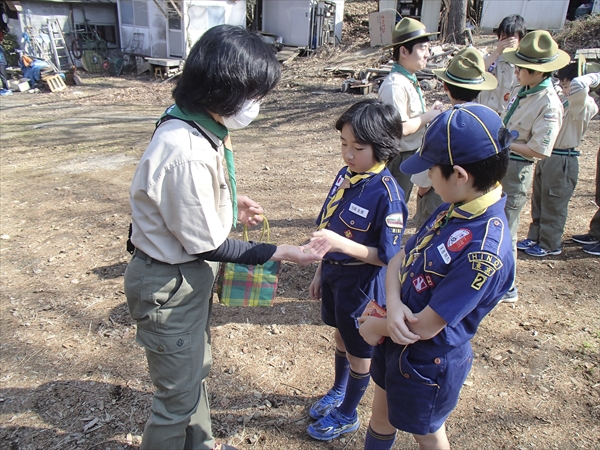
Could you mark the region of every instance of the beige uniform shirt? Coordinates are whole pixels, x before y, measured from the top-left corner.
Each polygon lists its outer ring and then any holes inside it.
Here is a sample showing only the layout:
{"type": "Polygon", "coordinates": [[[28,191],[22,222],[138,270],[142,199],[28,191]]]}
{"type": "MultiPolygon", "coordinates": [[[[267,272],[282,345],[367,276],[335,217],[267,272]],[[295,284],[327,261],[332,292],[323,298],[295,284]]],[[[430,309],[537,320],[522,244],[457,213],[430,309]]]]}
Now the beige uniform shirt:
{"type": "MultiPolygon", "coordinates": [[[[513,134],[517,136],[514,142],[527,144],[530,149],[545,156],[550,156],[563,121],[563,106],[553,86],[547,88],[521,99],[517,108],[506,126],[513,134]]],[[[517,86],[512,92],[511,99],[502,116],[505,116],[521,87],[517,86]]],[[[530,160],[531,158],[524,158],[530,160]]]]}
{"type": "MultiPolygon", "coordinates": [[[[410,80],[400,73],[392,72],[383,81],[379,89],[379,98],[383,103],[393,105],[399,113],[403,122],[423,114],[421,102],[418,93],[410,80]]],[[[425,132],[425,127],[423,127],[416,132],[410,135],[403,136],[400,145],[400,152],[417,150],[421,145],[422,138],[425,132]]]]}
{"type": "Polygon", "coordinates": [[[566,149],[575,148],[579,146],[586,130],[589,122],[598,112],[598,107],[593,98],[588,95],[590,85],[600,83],[600,74],[595,73],[576,78],[571,81],[570,94],[566,99],[566,103],[562,127],[560,129],[554,148],[561,149],[566,149]]]}
{"type": "Polygon", "coordinates": [[[477,101],[495,110],[498,114],[502,115],[511,97],[511,93],[514,88],[519,85],[518,81],[515,74],[515,67],[504,59],[502,54],[495,63],[491,65],[488,71],[494,75],[498,81],[498,85],[494,90],[486,91],[482,91],[479,96],[477,101]]]}
{"type": "Polygon", "coordinates": [[[135,172],[130,190],[133,228],[132,243],[151,257],[170,264],[179,264],[196,259],[193,255],[215,249],[225,241],[232,227],[233,214],[230,193],[226,182],[222,142],[207,130],[207,135],[220,145],[216,152],[208,141],[193,128],[181,120],[169,120],[158,128],[142,157],[135,172]]]}

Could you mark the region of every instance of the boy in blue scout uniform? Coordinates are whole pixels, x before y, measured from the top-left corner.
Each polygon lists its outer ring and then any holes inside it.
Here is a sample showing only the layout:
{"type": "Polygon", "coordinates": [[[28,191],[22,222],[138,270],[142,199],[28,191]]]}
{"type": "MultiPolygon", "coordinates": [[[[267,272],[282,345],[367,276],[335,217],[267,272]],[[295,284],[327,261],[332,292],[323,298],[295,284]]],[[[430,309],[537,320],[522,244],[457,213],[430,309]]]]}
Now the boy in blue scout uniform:
{"type": "Polygon", "coordinates": [[[342,155],[346,164],[339,172],[317,220],[319,231],[313,233],[314,238],[326,238],[332,247],[319,265],[310,287],[310,294],[313,299],[322,298],[322,319],[324,323],[335,328],[335,372],[334,385],[325,396],[311,406],[309,416],[317,421],[308,427],[307,432],[313,439],[330,440],[360,427],[356,409],[370,381],[369,371],[372,346],[365,342],[358,332],[358,319],[370,301],[374,300],[384,306],[385,267],[390,259],[400,251],[407,211],[402,190],[386,167],[386,162],[396,155],[402,133],[402,124],[400,116],[391,105],[386,105],[376,100],[365,100],[350,107],[336,122],[336,129],[341,132],[342,155]]]}
{"type": "Polygon", "coordinates": [[[386,280],[387,318],[369,317],[361,320],[360,334],[373,346],[384,336],[390,336],[374,349],[371,374],[376,384],[372,413],[364,449],[391,449],[398,429],[412,433],[420,449],[449,448],[444,423],[457,403],[460,390],[471,368],[473,356],[470,341],[482,319],[493,309],[512,284],[514,264],[507,221],[504,211],[506,197],[499,182],[505,174],[508,164],[508,148],[511,137],[495,111],[483,105],[469,103],[454,106],[430,123],[419,152],[400,166],[403,171],[411,173],[427,170],[435,188],[445,202],[388,265],[386,280]]]}

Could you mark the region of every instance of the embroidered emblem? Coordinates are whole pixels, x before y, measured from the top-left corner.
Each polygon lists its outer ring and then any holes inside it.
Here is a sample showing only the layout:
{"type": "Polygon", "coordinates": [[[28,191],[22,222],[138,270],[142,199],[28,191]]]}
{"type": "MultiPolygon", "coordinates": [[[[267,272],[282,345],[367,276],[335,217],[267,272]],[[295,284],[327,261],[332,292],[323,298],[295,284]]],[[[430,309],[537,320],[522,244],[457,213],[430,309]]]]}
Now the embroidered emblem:
{"type": "Polygon", "coordinates": [[[429,289],[429,287],[423,275],[419,275],[418,277],[413,280],[413,285],[417,293],[421,293],[428,289],[429,289]]]}
{"type": "Polygon", "coordinates": [[[544,115],[544,120],[551,122],[557,122],[558,120],[558,114],[553,112],[554,113],[548,113],[544,115]]]}
{"type": "Polygon", "coordinates": [[[452,233],[447,242],[448,250],[455,252],[459,251],[465,247],[472,239],[472,234],[470,230],[465,228],[462,228],[452,233]]]}
{"type": "Polygon", "coordinates": [[[478,273],[475,278],[471,285],[472,288],[478,291],[480,290],[483,285],[487,280],[488,277],[479,273],[478,273]]]}
{"type": "Polygon", "coordinates": [[[403,228],[403,215],[400,213],[395,213],[387,216],[385,220],[386,224],[389,228],[402,230],[403,228]]]}
{"type": "Polygon", "coordinates": [[[430,287],[434,287],[435,285],[431,276],[427,274],[425,277],[427,283],[430,287]]]}
{"type": "Polygon", "coordinates": [[[510,96],[510,94],[508,91],[504,96],[503,100],[505,101],[505,102],[509,100],[510,96]]]}
{"type": "Polygon", "coordinates": [[[364,218],[366,218],[369,212],[369,210],[361,207],[353,203],[351,203],[349,208],[349,212],[350,211],[364,218]]]}
{"type": "Polygon", "coordinates": [[[351,239],[353,238],[353,233],[349,229],[345,231],[344,234],[346,238],[351,239]]]}
{"type": "Polygon", "coordinates": [[[500,269],[503,265],[502,261],[496,256],[492,254],[487,252],[480,251],[478,252],[472,252],[468,254],[468,258],[472,265],[472,270],[479,272],[485,276],[488,277],[492,276],[496,271],[500,269]]]}
{"type": "Polygon", "coordinates": [[[448,264],[451,262],[451,257],[446,248],[444,244],[443,243],[439,245],[438,244],[437,248],[440,255],[445,263],[448,264]]]}

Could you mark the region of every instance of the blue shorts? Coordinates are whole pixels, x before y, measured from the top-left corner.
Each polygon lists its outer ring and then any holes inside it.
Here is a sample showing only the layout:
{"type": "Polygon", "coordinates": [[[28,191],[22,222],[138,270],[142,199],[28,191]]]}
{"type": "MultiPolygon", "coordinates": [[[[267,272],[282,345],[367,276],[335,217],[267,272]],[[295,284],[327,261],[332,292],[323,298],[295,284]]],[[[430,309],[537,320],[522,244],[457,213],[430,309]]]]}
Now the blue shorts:
{"type": "Polygon", "coordinates": [[[395,344],[389,337],[374,349],[371,367],[372,380],[385,391],[388,405],[388,420],[397,429],[414,434],[423,435],[435,432],[443,425],[449,415],[456,406],[461,388],[471,369],[473,357],[470,341],[458,348],[443,349],[430,343],[430,341],[421,341],[407,346],[395,344]]]}
{"type": "Polygon", "coordinates": [[[324,323],[338,329],[346,347],[347,352],[353,356],[360,358],[371,358],[373,348],[363,339],[358,330],[358,320],[370,300],[375,300],[383,306],[385,295],[385,268],[369,264],[355,265],[343,265],[333,264],[324,260],[322,266],[322,319],[324,323]]]}

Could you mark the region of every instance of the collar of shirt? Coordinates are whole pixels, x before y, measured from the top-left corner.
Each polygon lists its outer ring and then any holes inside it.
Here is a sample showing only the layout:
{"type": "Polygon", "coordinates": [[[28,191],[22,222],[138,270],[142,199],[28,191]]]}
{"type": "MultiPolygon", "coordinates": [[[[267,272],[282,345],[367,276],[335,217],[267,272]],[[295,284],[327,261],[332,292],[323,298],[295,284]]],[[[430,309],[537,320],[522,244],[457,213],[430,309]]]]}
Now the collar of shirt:
{"type": "Polygon", "coordinates": [[[505,125],[507,125],[511,117],[516,110],[521,99],[525,97],[539,92],[547,88],[552,86],[551,78],[547,78],[533,88],[529,89],[524,85],[519,91],[516,98],[513,102],[503,121],[505,125]]]}
{"type": "Polygon", "coordinates": [[[468,220],[478,217],[485,213],[489,207],[499,201],[502,195],[502,186],[498,183],[492,190],[480,197],[459,206],[455,205],[450,215],[450,219],[455,217],[468,220]]]}
{"type": "Polygon", "coordinates": [[[411,81],[417,92],[418,93],[422,108],[422,113],[425,113],[426,108],[425,103],[420,86],[417,78],[415,74],[412,74],[405,69],[404,67],[397,63],[394,63],[390,73],[399,73],[404,76],[410,81],[411,81]]]}

